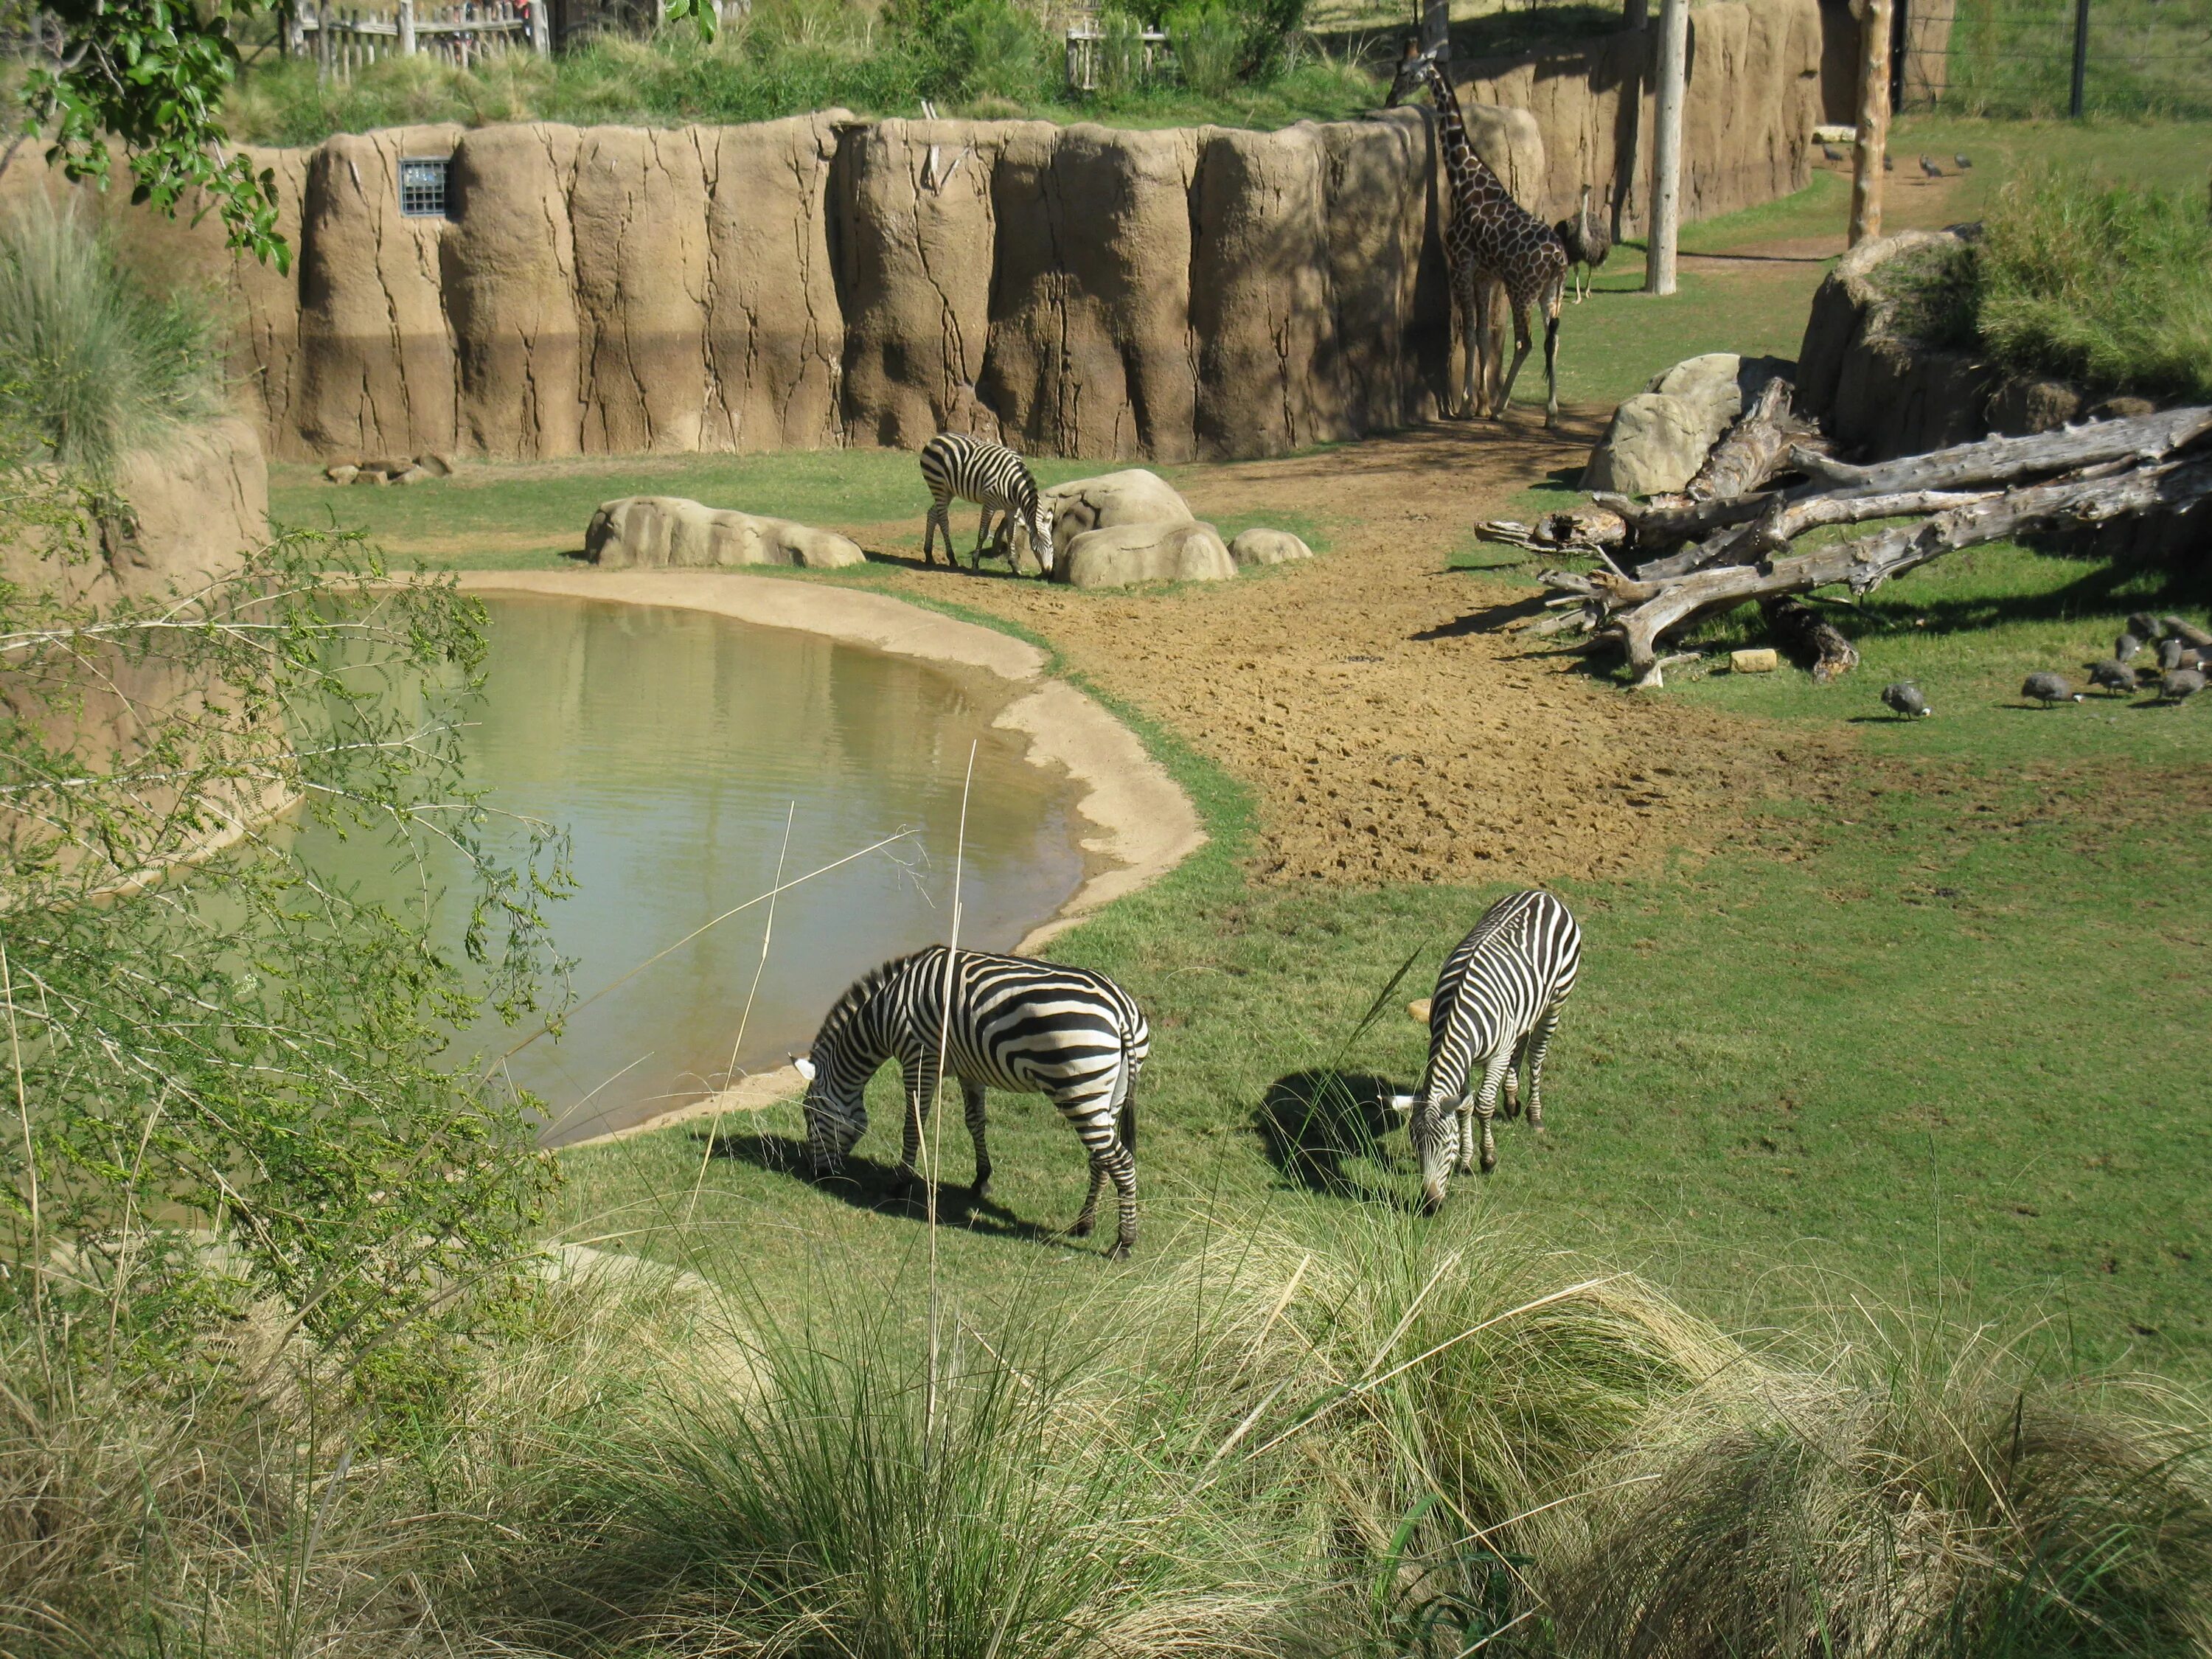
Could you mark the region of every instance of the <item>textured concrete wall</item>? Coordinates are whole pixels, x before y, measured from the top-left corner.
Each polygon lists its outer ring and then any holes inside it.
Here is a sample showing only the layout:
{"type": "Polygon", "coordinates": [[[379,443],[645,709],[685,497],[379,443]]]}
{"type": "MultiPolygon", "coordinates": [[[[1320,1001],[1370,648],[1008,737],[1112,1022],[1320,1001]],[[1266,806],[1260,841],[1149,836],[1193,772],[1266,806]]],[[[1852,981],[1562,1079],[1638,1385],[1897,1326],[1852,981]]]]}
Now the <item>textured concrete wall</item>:
{"type": "MultiPolygon", "coordinates": [[[[245,265],[233,274],[239,377],[259,404],[268,447],[282,457],[359,459],[460,450],[498,457],[920,444],[938,429],[976,430],[1038,453],[1155,459],[1255,456],[1385,429],[1434,414],[1449,331],[1438,230],[1444,210],[1428,111],[1261,133],[1212,127],[1146,132],[1030,122],[856,121],[841,111],[731,128],[417,127],[335,138],[309,152],[270,152],[296,259],[289,276],[245,265]],[[452,217],[409,220],[397,211],[397,169],[404,155],[451,155],[452,217]]],[[[1685,202],[1692,217],[1733,210],[1803,186],[1821,98],[1820,0],[1726,0],[1692,15],[1685,202]]],[[[1570,212],[1583,182],[1628,185],[1632,228],[1645,191],[1632,176],[1649,125],[1648,31],[1613,35],[1569,58],[1470,68],[1468,119],[1479,146],[1522,200],[1548,219],[1570,212]]]]}

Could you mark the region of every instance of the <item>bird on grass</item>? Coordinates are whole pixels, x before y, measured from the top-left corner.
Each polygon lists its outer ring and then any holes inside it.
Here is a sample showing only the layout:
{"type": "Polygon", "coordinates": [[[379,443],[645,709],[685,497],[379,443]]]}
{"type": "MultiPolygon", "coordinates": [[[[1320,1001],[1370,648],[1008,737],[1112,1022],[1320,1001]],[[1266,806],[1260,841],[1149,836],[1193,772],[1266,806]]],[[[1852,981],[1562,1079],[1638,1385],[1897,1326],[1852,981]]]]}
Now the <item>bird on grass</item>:
{"type": "Polygon", "coordinates": [[[1962,171],[1971,169],[1973,164],[1967,155],[1962,153],[1954,155],[1954,163],[1957,168],[1962,171]]]}
{"type": "Polygon", "coordinates": [[[1915,684],[1908,681],[1890,684],[1881,693],[1881,701],[1903,720],[1929,716],[1933,711],[1915,684]]]}
{"type": "Polygon", "coordinates": [[[2030,674],[2023,684],[2021,693],[2023,698],[2039,701],[2046,708],[2063,702],[2081,702],[2084,695],[2075,690],[2065,678],[2057,673],[2045,671],[2030,674]]]}
{"type": "Polygon", "coordinates": [[[2183,667],[2182,658],[2186,647],[2185,641],[2177,636],[2170,635],[2160,641],[2158,648],[2159,660],[2160,668],[2168,672],[2183,667]]]}
{"type": "Polygon", "coordinates": [[[1576,302],[1581,303],[1589,291],[1581,278],[1594,282],[1595,270],[1608,258],[1612,245],[1606,229],[1590,216],[1591,185],[1585,184],[1582,188],[1580,206],[1577,216],[1558,222],[1553,228],[1567,254],[1571,268],[1583,267],[1582,276],[1577,278],[1576,302]]]}
{"type": "Polygon", "coordinates": [[[1919,167],[1924,176],[1931,179],[1939,179],[1944,176],[1940,166],[1923,155],[1917,158],[1919,167]]]}
{"type": "Polygon", "coordinates": [[[2143,649],[2142,640],[2131,631],[2125,631],[2116,637],[2112,659],[2122,665],[2130,661],[2143,649]]]}
{"type": "Polygon", "coordinates": [[[2166,630],[2159,619],[2146,612],[2130,613],[2126,623],[2127,631],[2147,641],[2154,641],[2160,638],[2166,630]]]}
{"type": "Polygon", "coordinates": [[[2116,695],[2131,693],[2138,688],[2137,674],[2122,660],[2108,659],[2092,665],[2088,677],[2092,684],[2116,695]]]}
{"type": "Polygon", "coordinates": [[[2166,673],[2163,678],[2161,690],[2164,700],[2172,703],[2178,704],[2203,690],[2207,683],[2205,674],[2197,669],[2181,669],[2166,673]]]}
{"type": "Polygon", "coordinates": [[[1832,162],[1842,161],[1844,158],[1844,153],[1832,143],[1822,143],[1822,150],[1825,159],[1832,162]]]}
{"type": "Polygon", "coordinates": [[[1885,173],[1893,172],[1895,168],[1894,156],[1885,153],[1882,164],[1885,173]]]}

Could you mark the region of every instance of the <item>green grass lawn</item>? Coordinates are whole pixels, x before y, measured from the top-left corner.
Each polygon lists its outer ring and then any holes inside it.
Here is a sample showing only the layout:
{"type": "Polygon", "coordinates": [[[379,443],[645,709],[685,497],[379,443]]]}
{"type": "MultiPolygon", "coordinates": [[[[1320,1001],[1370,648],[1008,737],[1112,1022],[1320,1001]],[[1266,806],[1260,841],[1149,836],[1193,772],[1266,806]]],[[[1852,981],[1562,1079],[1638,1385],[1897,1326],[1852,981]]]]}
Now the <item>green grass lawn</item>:
{"type": "MultiPolygon", "coordinates": [[[[2079,660],[2138,602],[2203,609],[2207,595],[2142,573],[2116,585],[2075,562],[1993,548],[1882,589],[1859,675],[1827,690],[1797,674],[1706,681],[1673,693],[1773,720],[1778,744],[1805,744],[1803,787],[1750,811],[1723,851],[1644,881],[1565,885],[1590,939],[1584,974],[1547,1074],[1548,1135],[1506,1127],[1495,1177],[1461,1182],[1459,1201],[1522,1220],[1547,1241],[1636,1265],[1723,1317],[1789,1323],[1851,1293],[2013,1327],[2040,1321],[2053,1357],[2203,1376],[2212,1370],[2212,1243],[2200,1189],[2212,1142],[2203,1079],[2212,922],[2212,709],[2098,702],[2044,712],[2015,706],[2022,668],[2079,660]],[[1917,677],[1941,713],[1911,726],[1880,718],[1873,691],[1890,675],[1917,677]]],[[[1413,1188],[1401,1133],[1376,1146],[1356,1122],[1318,1133],[1269,1101],[1285,1079],[1332,1066],[1414,1086],[1425,1036],[1401,1010],[1496,890],[1432,887],[1351,892],[1253,887],[1237,864],[1245,807],[1233,785],[1155,732],[1210,814],[1217,842],[1170,879],[1058,942],[1055,952],[1116,974],[1145,1000],[1156,1030],[1139,1148],[1148,1244],[1139,1273],[1257,1213],[1319,1238],[1343,1205],[1405,1202],[1413,1188]],[[1415,966],[1373,1027],[1346,1048],[1358,1019],[1410,953],[1415,966]]],[[[766,1257],[798,1263],[832,1239],[891,1254],[922,1249],[925,1231],[884,1193],[899,1109],[886,1073],[857,1186],[824,1192],[797,1173],[800,1114],[779,1108],[730,1131],[719,1152],[684,1131],[568,1158],[577,1219],[655,1233],[645,1249],[684,1255],[683,1237],[659,1229],[675,1202],[698,1224],[734,1229],[766,1257]]],[[[978,1293],[1015,1276],[1104,1272],[1082,1250],[1040,1243],[1080,1201],[1083,1167],[1072,1135],[1036,1101],[997,1107],[998,1191],[981,1212],[949,1195],[945,1269],[978,1293]]],[[[957,1121],[944,1131],[949,1178],[964,1180],[969,1150],[957,1121]]]]}

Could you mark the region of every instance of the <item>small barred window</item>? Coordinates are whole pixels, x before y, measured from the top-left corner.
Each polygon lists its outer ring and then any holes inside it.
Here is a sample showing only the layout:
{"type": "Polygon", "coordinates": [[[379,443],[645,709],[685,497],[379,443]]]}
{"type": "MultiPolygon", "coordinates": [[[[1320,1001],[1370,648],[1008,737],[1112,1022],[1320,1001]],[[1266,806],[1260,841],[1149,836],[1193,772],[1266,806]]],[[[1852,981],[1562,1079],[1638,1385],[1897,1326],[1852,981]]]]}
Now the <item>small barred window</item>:
{"type": "Polygon", "coordinates": [[[449,159],[404,159],[400,164],[399,184],[401,212],[407,216],[447,217],[449,159]]]}

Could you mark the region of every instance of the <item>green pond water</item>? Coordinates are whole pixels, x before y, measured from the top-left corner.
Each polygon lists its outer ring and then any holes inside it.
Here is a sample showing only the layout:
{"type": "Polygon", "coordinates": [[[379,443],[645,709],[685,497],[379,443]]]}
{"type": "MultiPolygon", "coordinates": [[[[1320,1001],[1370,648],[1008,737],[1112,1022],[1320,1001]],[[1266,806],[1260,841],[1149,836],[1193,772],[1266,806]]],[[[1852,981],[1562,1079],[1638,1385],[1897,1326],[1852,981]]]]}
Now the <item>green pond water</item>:
{"type": "MultiPolygon", "coordinates": [[[[807,1042],[836,994],[874,963],[947,937],[963,777],[975,750],[964,859],[962,942],[1004,950],[1056,909],[1081,881],[1080,823],[1066,780],[1024,761],[1024,739],[991,726],[1005,700],[993,682],[788,630],[755,627],[696,611],[540,597],[494,597],[486,693],[471,709],[470,767],[497,809],[555,822],[570,833],[578,892],[552,908],[552,925],[579,997],[588,997],[707,921],[773,886],[789,814],[788,880],[904,828],[918,835],[780,896],[765,971],[744,1017],[762,951],[764,905],[727,920],[570,1017],[560,1039],[539,1038],[507,1062],[514,1079],[548,1103],[547,1143],[574,1141],[684,1103],[807,1042]]],[[[301,850],[312,866],[368,893],[417,876],[394,872],[391,849],[309,830],[301,850]]],[[[495,1054],[525,1034],[489,1020],[459,1046],[495,1054]]],[[[465,917],[445,916],[454,940],[465,917]]]]}

